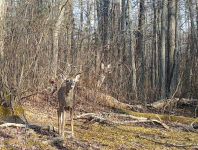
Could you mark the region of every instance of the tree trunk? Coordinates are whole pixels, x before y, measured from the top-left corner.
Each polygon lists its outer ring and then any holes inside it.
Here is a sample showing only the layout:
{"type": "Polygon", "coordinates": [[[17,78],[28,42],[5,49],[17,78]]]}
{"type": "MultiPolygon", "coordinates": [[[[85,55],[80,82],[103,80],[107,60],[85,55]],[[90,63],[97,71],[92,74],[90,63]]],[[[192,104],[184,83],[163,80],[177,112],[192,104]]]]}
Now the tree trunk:
{"type": "MultiPolygon", "coordinates": [[[[196,2],[196,19],[197,31],[197,40],[198,38],[198,2],[196,2]]],[[[197,54],[198,56],[198,51],[197,54]]]]}
{"type": "Polygon", "coordinates": [[[5,28],[5,22],[6,8],[6,4],[5,0],[1,0],[0,3],[0,61],[2,60],[3,62],[4,56],[4,45],[5,31],[6,33],[5,28]]]}
{"type": "Polygon", "coordinates": [[[178,83],[179,79],[179,48],[178,43],[179,45],[178,41],[179,31],[180,30],[178,24],[178,11],[179,13],[178,8],[178,3],[176,3],[175,14],[175,21],[176,19],[175,28],[175,56],[176,54],[175,58],[175,62],[173,73],[172,82],[170,86],[171,86],[171,92],[172,90],[171,95],[173,94],[176,89],[178,84],[180,83],[178,83]]]}
{"type": "Polygon", "coordinates": [[[64,20],[65,14],[65,4],[68,2],[62,1],[61,5],[59,7],[59,11],[60,11],[57,19],[55,25],[53,33],[53,49],[52,64],[52,75],[55,79],[57,75],[58,65],[58,61],[59,45],[59,36],[61,29],[62,24],[64,20]]]}
{"type": "Polygon", "coordinates": [[[135,93],[134,96],[135,94],[135,99],[138,100],[137,85],[137,80],[136,73],[137,73],[136,69],[135,56],[135,52],[134,45],[132,37],[133,36],[132,33],[132,15],[130,13],[132,10],[130,1],[128,0],[128,25],[129,34],[130,44],[129,50],[130,50],[129,54],[131,63],[132,73],[132,87],[133,91],[131,91],[135,93]]]}
{"type": "Polygon", "coordinates": [[[160,66],[161,66],[160,69],[161,70],[160,73],[160,77],[161,93],[161,97],[162,99],[166,98],[166,36],[167,28],[166,30],[167,16],[167,5],[168,1],[167,0],[163,0],[162,5],[163,9],[162,7],[161,25],[161,41],[160,45],[161,53],[160,61],[161,59],[160,66]]]}
{"type": "Polygon", "coordinates": [[[108,27],[109,23],[108,19],[109,15],[109,2],[110,4],[109,0],[100,0],[102,1],[97,1],[98,23],[99,32],[101,45],[102,45],[101,56],[100,58],[102,62],[107,63],[108,57],[108,53],[109,53],[107,48],[108,40],[108,27]]]}
{"type": "Polygon", "coordinates": [[[138,84],[138,97],[142,100],[144,100],[145,97],[144,92],[144,78],[145,74],[144,67],[144,49],[145,51],[144,44],[144,33],[145,17],[145,9],[144,2],[145,4],[144,0],[140,0],[139,11],[138,29],[137,34],[138,34],[137,37],[138,37],[137,42],[137,47],[136,52],[138,61],[137,61],[136,65],[140,65],[140,70],[138,74],[139,74],[140,78],[140,82],[138,84]]]}
{"type": "Polygon", "coordinates": [[[171,93],[171,84],[173,76],[175,65],[175,57],[176,41],[176,1],[168,1],[168,36],[167,40],[168,38],[167,57],[168,55],[167,64],[167,74],[166,91],[166,96],[169,97],[171,93]]]}

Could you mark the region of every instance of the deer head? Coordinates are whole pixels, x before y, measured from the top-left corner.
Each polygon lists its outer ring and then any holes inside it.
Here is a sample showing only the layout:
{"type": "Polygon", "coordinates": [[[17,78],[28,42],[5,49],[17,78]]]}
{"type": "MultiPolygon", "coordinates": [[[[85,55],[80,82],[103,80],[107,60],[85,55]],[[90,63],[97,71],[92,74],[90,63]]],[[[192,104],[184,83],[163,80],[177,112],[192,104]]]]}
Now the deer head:
{"type": "Polygon", "coordinates": [[[66,84],[70,86],[71,89],[73,89],[78,81],[79,81],[80,77],[80,74],[78,74],[73,77],[69,78],[65,80],[66,84]]]}
{"type": "Polygon", "coordinates": [[[58,77],[59,78],[49,80],[50,83],[52,87],[51,88],[51,94],[52,94],[57,91],[59,87],[65,84],[67,84],[68,87],[69,85],[71,89],[73,89],[78,81],[79,81],[81,74],[82,73],[74,73],[76,74],[72,75],[72,66],[69,64],[66,69],[66,71],[61,70],[61,72],[58,77]]]}

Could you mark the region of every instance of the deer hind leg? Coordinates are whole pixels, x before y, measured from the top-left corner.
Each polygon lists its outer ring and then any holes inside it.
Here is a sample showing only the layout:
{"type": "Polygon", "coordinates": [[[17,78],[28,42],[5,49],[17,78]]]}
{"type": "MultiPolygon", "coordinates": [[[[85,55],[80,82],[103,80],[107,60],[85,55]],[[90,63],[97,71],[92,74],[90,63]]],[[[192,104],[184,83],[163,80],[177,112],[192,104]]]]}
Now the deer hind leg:
{"type": "Polygon", "coordinates": [[[63,109],[61,112],[61,136],[64,137],[64,133],[65,119],[65,111],[63,109]]]}
{"type": "Polygon", "coordinates": [[[73,108],[70,108],[70,112],[71,126],[71,133],[73,138],[74,134],[74,126],[73,128],[74,124],[73,119],[74,111],[73,113],[73,108]]]}

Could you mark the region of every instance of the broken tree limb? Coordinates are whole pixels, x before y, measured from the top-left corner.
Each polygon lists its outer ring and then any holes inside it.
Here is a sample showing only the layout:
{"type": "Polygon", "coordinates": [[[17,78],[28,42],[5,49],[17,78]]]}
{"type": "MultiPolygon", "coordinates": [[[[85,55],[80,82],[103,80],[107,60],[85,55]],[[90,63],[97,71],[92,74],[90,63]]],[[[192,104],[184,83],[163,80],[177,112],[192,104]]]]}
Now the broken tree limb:
{"type": "Polygon", "coordinates": [[[0,128],[14,127],[17,128],[25,128],[29,130],[44,130],[53,131],[54,133],[55,130],[59,130],[58,129],[52,126],[45,126],[31,125],[27,124],[15,123],[3,122],[5,123],[0,124],[0,128]]]}
{"type": "Polygon", "coordinates": [[[196,99],[192,99],[180,98],[182,99],[176,98],[172,98],[174,99],[166,99],[160,100],[151,104],[147,105],[159,110],[170,109],[175,107],[179,105],[185,105],[191,107],[196,107],[198,104],[198,100],[196,99]]]}
{"type": "Polygon", "coordinates": [[[85,113],[87,114],[83,114],[76,117],[76,119],[86,119],[91,121],[95,121],[101,123],[110,124],[114,125],[112,124],[123,125],[127,125],[137,123],[151,123],[160,125],[164,128],[168,130],[170,129],[166,124],[161,122],[161,121],[154,119],[150,119],[142,117],[138,117],[130,115],[121,114],[111,113],[107,113],[97,114],[99,115],[92,113],[85,113]],[[121,117],[126,118],[131,120],[123,121],[115,121],[109,118],[113,116],[114,117],[121,117]]]}
{"type": "Polygon", "coordinates": [[[99,115],[97,115],[94,113],[85,113],[87,114],[82,114],[76,117],[75,119],[85,119],[91,121],[93,121],[105,124],[113,124],[113,122],[107,119],[106,119],[99,115]]]}
{"type": "MultiPolygon", "coordinates": [[[[107,115],[110,116],[110,115],[114,116],[128,118],[133,120],[131,121],[125,121],[124,124],[137,123],[156,123],[160,125],[166,129],[169,130],[170,128],[164,123],[156,119],[150,119],[143,117],[138,117],[131,115],[122,114],[112,113],[103,113],[103,115],[107,115]]],[[[122,124],[122,122],[119,123],[122,124]]]]}
{"type": "Polygon", "coordinates": [[[0,125],[1,128],[8,127],[16,127],[24,128],[28,127],[24,124],[12,123],[4,123],[0,125]]]}
{"type": "Polygon", "coordinates": [[[121,125],[124,125],[138,123],[149,123],[158,124],[162,126],[164,128],[168,130],[169,130],[169,127],[165,124],[157,120],[152,119],[150,120],[140,120],[126,121],[121,121],[117,122],[119,121],[114,121],[113,123],[121,125]]]}

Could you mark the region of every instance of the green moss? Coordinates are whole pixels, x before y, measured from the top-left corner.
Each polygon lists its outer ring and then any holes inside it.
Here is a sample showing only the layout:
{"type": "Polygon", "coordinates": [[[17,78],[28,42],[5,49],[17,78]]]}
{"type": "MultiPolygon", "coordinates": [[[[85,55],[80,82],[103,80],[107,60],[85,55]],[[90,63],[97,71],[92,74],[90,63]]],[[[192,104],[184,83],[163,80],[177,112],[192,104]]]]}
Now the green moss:
{"type": "Polygon", "coordinates": [[[152,119],[156,119],[164,121],[176,122],[184,124],[189,124],[189,125],[193,122],[198,122],[198,119],[194,118],[179,116],[167,115],[163,115],[148,113],[142,113],[136,112],[125,110],[122,111],[127,114],[132,115],[139,117],[143,117],[152,119]]]}
{"type": "Polygon", "coordinates": [[[9,107],[0,106],[0,119],[2,119],[2,120],[7,118],[11,116],[24,116],[24,111],[23,107],[19,105],[15,105],[14,108],[14,115],[12,112],[11,108],[9,107]]]}
{"type": "Polygon", "coordinates": [[[156,143],[141,137],[142,136],[150,137],[152,139],[156,139],[160,141],[165,143],[180,144],[184,144],[189,145],[194,144],[198,144],[198,138],[197,134],[193,133],[182,132],[172,131],[165,131],[158,129],[148,128],[133,126],[118,126],[116,127],[102,126],[98,124],[94,124],[89,127],[89,129],[85,131],[81,131],[77,129],[78,130],[76,133],[78,138],[92,143],[96,143],[96,142],[103,146],[102,150],[103,149],[118,149],[123,147],[127,149],[161,149],[166,148],[166,145],[156,143]],[[140,146],[139,148],[137,147],[140,146]]]}
{"type": "Polygon", "coordinates": [[[10,109],[6,107],[0,106],[0,119],[3,119],[11,115],[11,110],[10,109]]]}
{"type": "Polygon", "coordinates": [[[14,114],[20,116],[24,114],[24,108],[20,105],[15,105],[14,110],[14,114]]]}

